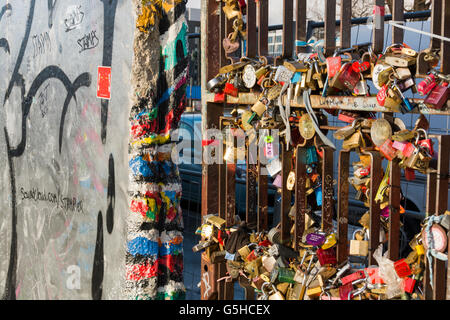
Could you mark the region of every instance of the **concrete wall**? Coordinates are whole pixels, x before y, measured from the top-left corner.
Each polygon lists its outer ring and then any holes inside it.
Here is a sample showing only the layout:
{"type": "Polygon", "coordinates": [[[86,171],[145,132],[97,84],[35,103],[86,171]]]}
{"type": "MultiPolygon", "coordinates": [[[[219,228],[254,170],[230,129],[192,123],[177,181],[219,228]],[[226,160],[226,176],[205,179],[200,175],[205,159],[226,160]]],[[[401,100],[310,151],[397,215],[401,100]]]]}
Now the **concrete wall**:
{"type": "Polygon", "coordinates": [[[0,2],[0,293],[4,299],[121,299],[125,270],[126,217],[128,209],[126,194],[128,177],[127,149],[129,133],[130,79],[133,56],[133,38],[136,17],[130,0],[11,0],[0,2]],[[97,97],[97,66],[112,66],[111,100],[102,100],[97,97]]]}

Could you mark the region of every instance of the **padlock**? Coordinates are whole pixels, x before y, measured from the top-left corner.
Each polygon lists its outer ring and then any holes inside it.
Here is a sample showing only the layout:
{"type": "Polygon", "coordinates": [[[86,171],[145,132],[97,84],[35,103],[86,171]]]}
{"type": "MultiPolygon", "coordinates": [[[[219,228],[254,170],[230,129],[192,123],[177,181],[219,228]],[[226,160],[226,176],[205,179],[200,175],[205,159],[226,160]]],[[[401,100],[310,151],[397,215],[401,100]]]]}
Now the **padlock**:
{"type": "Polygon", "coordinates": [[[342,66],[342,67],[339,74],[339,80],[342,85],[346,88],[352,91],[353,91],[360,78],[360,74],[353,71],[353,69],[351,63],[347,63],[342,66]]]}
{"type": "Polygon", "coordinates": [[[386,119],[381,118],[372,122],[370,134],[371,134],[371,138],[373,142],[376,146],[380,146],[385,143],[387,139],[391,140],[392,134],[392,128],[390,124],[386,119]]]}
{"type": "Polygon", "coordinates": [[[417,133],[415,131],[404,129],[406,130],[401,130],[394,133],[391,138],[392,140],[397,141],[403,142],[406,141],[411,140],[416,137],[417,133]]]}
{"type": "Polygon", "coordinates": [[[341,65],[342,60],[341,56],[336,56],[332,57],[327,57],[326,60],[327,70],[328,78],[331,79],[335,76],[337,72],[339,72],[341,65]]]}
{"type": "Polygon", "coordinates": [[[396,153],[393,147],[393,143],[391,139],[387,139],[383,144],[379,146],[379,149],[380,151],[387,160],[391,161],[396,157],[396,153]]]}
{"type": "Polygon", "coordinates": [[[390,66],[385,64],[379,63],[378,62],[373,69],[372,74],[372,80],[375,87],[379,90],[381,90],[382,86],[388,82],[390,74],[392,74],[393,70],[394,69],[390,66]]]}
{"type": "Polygon", "coordinates": [[[392,145],[393,148],[400,151],[404,157],[410,157],[412,154],[414,150],[414,146],[412,143],[405,141],[394,141],[392,145]]]}
{"type": "Polygon", "coordinates": [[[228,95],[230,95],[237,98],[239,91],[235,84],[236,82],[235,80],[234,83],[229,82],[225,83],[225,86],[223,92],[228,95]]]}
{"type": "Polygon", "coordinates": [[[279,267],[278,280],[280,282],[295,283],[294,276],[295,278],[295,271],[289,268],[281,267],[280,269],[279,267]]]}
{"type": "Polygon", "coordinates": [[[220,88],[226,83],[227,79],[228,78],[223,75],[218,75],[209,81],[208,82],[206,86],[207,90],[211,92],[216,92],[214,91],[220,88]]]}
{"type": "Polygon", "coordinates": [[[266,158],[270,159],[274,157],[275,155],[273,144],[274,139],[271,135],[264,137],[264,154],[266,158]]]}
{"type": "Polygon", "coordinates": [[[360,72],[360,81],[358,81],[353,90],[354,94],[358,95],[365,96],[369,95],[369,88],[367,82],[364,78],[364,77],[360,72]]]}
{"type": "Polygon", "coordinates": [[[351,150],[356,148],[363,147],[363,141],[362,135],[360,131],[356,131],[356,132],[352,134],[349,138],[345,139],[342,145],[342,148],[347,150],[351,150]]]}
{"type": "Polygon", "coordinates": [[[354,256],[362,256],[364,257],[368,255],[368,252],[369,242],[367,238],[366,230],[364,229],[357,229],[353,234],[352,240],[350,240],[350,248],[349,255],[354,256]],[[362,231],[364,234],[364,240],[356,240],[356,233],[362,231]]]}
{"type": "Polygon", "coordinates": [[[269,272],[272,272],[274,268],[276,263],[276,259],[272,256],[263,256],[262,259],[262,264],[265,269],[269,272]]]}
{"type": "Polygon", "coordinates": [[[260,99],[251,107],[251,111],[252,111],[258,115],[258,117],[262,117],[262,116],[266,110],[267,109],[267,105],[263,102],[265,100],[260,99]]]}
{"type": "Polygon", "coordinates": [[[283,65],[289,70],[294,73],[298,73],[305,72],[309,69],[308,68],[302,61],[284,61],[283,65]]]}
{"type": "Polygon", "coordinates": [[[431,73],[425,77],[417,86],[418,91],[420,95],[427,95],[437,84],[435,75],[431,73]]]}
{"type": "Polygon", "coordinates": [[[377,101],[380,106],[385,106],[385,102],[386,100],[388,87],[387,84],[384,84],[380,90],[378,91],[377,96],[377,101]]]}
{"type": "Polygon", "coordinates": [[[431,106],[432,108],[436,109],[441,110],[446,103],[448,99],[449,88],[446,83],[437,86],[432,89],[428,96],[424,99],[424,103],[431,106]]]}
{"type": "Polygon", "coordinates": [[[328,264],[333,265],[337,264],[336,251],[334,247],[330,247],[332,248],[324,249],[320,248],[317,250],[317,254],[319,261],[320,265],[323,266],[328,264]]]}
{"type": "Polygon", "coordinates": [[[405,259],[400,259],[394,263],[394,268],[397,274],[400,278],[403,278],[408,276],[412,274],[411,270],[409,266],[405,261],[405,259]]]}
{"type": "Polygon", "coordinates": [[[287,184],[286,186],[289,191],[295,190],[294,189],[295,184],[296,180],[295,177],[295,172],[293,171],[291,171],[288,176],[287,180],[287,184]]]}
{"type": "Polygon", "coordinates": [[[399,80],[405,80],[411,78],[411,72],[409,68],[395,68],[394,71],[395,77],[399,80]]]}
{"type": "Polygon", "coordinates": [[[251,64],[249,64],[244,67],[242,75],[242,80],[244,83],[245,87],[249,89],[254,87],[258,78],[257,77],[255,69],[251,64]]]}
{"type": "MultiPolygon", "coordinates": [[[[294,74],[295,73],[284,66],[278,66],[278,67],[275,73],[273,80],[277,82],[289,83],[291,79],[294,74]]],[[[277,97],[273,98],[268,100],[272,100],[276,98],[277,97]]]]}
{"type": "Polygon", "coordinates": [[[298,125],[300,134],[305,140],[309,140],[313,138],[316,132],[311,118],[308,113],[304,113],[306,114],[303,114],[299,121],[298,125]]]}
{"type": "Polygon", "coordinates": [[[384,58],[384,61],[388,64],[395,67],[402,67],[406,68],[416,63],[416,59],[415,58],[408,55],[402,54],[386,54],[384,58]]]}
{"type": "Polygon", "coordinates": [[[266,299],[263,300],[285,300],[284,296],[278,291],[273,283],[267,282],[262,285],[261,290],[266,298],[266,299]]]}
{"type": "Polygon", "coordinates": [[[432,156],[434,155],[434,151],[433,144],[432,140],[428,138],[428,136],[427,132],[423,129],[417,129],[418,137],[417,135],[416,145],[421,147],[427,150],[429,155],[432,156]],[[423,133],[424,137],[424,139],[420,139],[420,133],[423,133]]]}

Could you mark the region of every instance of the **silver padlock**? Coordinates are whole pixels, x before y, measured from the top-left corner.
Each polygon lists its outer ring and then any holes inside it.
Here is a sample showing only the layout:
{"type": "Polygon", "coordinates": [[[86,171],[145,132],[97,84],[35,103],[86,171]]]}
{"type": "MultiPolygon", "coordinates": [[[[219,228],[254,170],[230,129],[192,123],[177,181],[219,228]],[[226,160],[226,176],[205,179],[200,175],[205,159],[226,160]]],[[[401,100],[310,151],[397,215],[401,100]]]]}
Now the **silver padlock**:
{"type": "Polygon", "coordinates": [[[285,300],[285,298],[276,288],[274,284],[269,282],[266,282],[262,285],[261,290],[264,294],[265,295],[263,296],[268,298],[263,300],[285,300]],[[269,287],[273,290],[270,290],[268,293],[265,289],[269,287]]]}

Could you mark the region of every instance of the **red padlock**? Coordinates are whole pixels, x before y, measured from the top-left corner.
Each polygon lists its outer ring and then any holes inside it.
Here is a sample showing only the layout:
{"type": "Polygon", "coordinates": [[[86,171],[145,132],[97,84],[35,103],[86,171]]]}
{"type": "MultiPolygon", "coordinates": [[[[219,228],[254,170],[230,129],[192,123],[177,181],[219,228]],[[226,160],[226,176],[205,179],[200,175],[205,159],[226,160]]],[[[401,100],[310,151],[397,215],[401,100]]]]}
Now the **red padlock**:
{"type": "Polygon", "coordinates": [[[219,92],[221,93],[216,93],[214,97],[214,102],[218,103],[222,103],[225,102],[225,98],[226,96],[224,92],[219,92]]]}
{"type": "Polygon", "coordinates": [[[416,282],[416,280],[408,277],[404,279],[403,287],[405,292],[412,294],[414,291],[415,286],[416,282]]]}
{"type": "Polygon", "coordinates": [[[395,158],[396,154],[395,151],[392,146],[393,145],[392,140],[388,139],[383,143],[383,144],[379,146],[379,149],[380,151],[387,160],[391,161],[395,158]]]}
{"type": "Polygon", "coordinates": [[[348,63],[341,68],[341,72],[339,76],[339,81],[348,89],[352,91],[353,91],[357,83],[359,82],[360,78],[360,73],[356,73],[352,68],[352,64],[348,63]]]}
{"type": "Polygon", "coordinates": [[[424,100],[424,103],[432,106],[432,108],[440,110],[444,105],[447,101],[448,97],[449,88],[446,83],[444,83],[440,85],[433,88],[429,94],[424,100]]]}
{"type": "Polygon", "coordinates": [[[356,272],[342,278],[341,279],[342,284],[344,285],[348,283],[352,283],[352,282],[360,279],[364,279],[366,277],[364,271],[362,270],[360,270],[356,272]]]}
{"type": "Polygon", "coordinates": [[[411,143],[410,142],[394,141],[392,145],[393,148],[401,151],[404,156],[406,157],[410,157],[415,149],[415,146],[411,143]]]}
{"type": "Polygon", "coordinates": [[[326,264],[333,264],[331,265],[337,264],[336,253],[335,249],[333,246],[332,248],[326,249],[325,250],[320,248],[320,249],[317,250],[317,254],[319,261],[321,265],[322,266],[326,264]]]}
{"type": "Polygon", "coordinates": [[[349,296],[353,290],[353,286],[352,283],[348,283],[345,285],[343,285],[339,287],[339,291],[340,299],[343,300],[349,300],[349,296]]]}
{"type": "Polygon", "coordinates": [[[415,180],[415,170],[407,167],[404,170],[405,175],[405,179],[408,181],[412,181],[415,180]]]}
{"type": "Polygon", "coordinates": [[[394,268],[399,277],[402,278],[406,277],[412,274],[412,272],[409,266],[406,262],[405,259],[400,259],[394,263],[394,268]]]}
{"type": "Polygon", "coordinates": [[[434,75],[433,74],[429,74],[426,78],[417,85],[417,92],[418,90],[419,94],[424,95],[428,94],[436,85],[436,79],[434,75]]]}
{"type": "Polygon", "coordinates": [[[350,124],[354,122],[355,118],[352,117],[347,115],[348,114],[344,114],[341,112],[340,114],[339,112],[338,119],[340,120],[347,123],[351,123],[350,124]]]}
{"type": "Polygon", "coordinates": [[[385,105],[386,95],[388,88],[386,84],[384,84],[377,94],[377,101],[380,106],[384,106],[385,105]]]}
{"type": "Polygon", "coordinates": [[[353,71],[357,73],[361,73],[367,71],[370,67],[370,63],[367,61],[362,62],[362,63],[358,61],[354,61],[356,62],[353,62],[352,67],[353,71]]]}
{"type": "Polygon", "coordinates": [[[335,57],[330,57],[326,58],[328,79],[332,79],[335,75],[341,68],[342,58],[339,56],[335,57]]]}
{"type": "Polygon", "coordinates": [[[233,84],[228,82],[228,83],[225,84],[225,87],[223,92],[228,95],[230,95],[234,97],[238,97],[238,88],[236,88],[233,84]]]}
{"type": "Polygon", "coordinates": [[[424,134],[425,138],[426,139],[419,140],[420,139],[420,133],[419,134],[417,143],[416,141],[416,143],[417,145],[424,148],[429,152],[430,156],[433,156],[434,154],[433,142],[428,137],[427,132],[423,129],[418,129],[417,132],[418,132],[422,132],[424,134]]]}

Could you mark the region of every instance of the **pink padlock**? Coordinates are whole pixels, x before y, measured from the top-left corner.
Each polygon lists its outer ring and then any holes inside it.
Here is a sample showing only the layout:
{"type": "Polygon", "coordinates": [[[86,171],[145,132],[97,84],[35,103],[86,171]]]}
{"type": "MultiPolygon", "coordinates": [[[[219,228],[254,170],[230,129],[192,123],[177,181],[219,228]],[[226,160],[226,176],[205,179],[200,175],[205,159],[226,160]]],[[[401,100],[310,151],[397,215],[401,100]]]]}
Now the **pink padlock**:
{"type": "Polygon", "coordinates": [[[433,74],[429,74],[426,78],[417,85],[417,92],[418,90],[419,94],[424,95],[428,94],[436,85],[436,79],[434,75],[433,74]]]}
{"type": "Polygon", "coordinates": [[[393,148],[401,151],[404,156],[406,157],[410,157],[412,154],[415,148],[413,144],[409,142],[394,141],[392,145],[393,148]]]}

